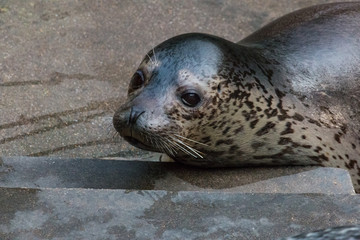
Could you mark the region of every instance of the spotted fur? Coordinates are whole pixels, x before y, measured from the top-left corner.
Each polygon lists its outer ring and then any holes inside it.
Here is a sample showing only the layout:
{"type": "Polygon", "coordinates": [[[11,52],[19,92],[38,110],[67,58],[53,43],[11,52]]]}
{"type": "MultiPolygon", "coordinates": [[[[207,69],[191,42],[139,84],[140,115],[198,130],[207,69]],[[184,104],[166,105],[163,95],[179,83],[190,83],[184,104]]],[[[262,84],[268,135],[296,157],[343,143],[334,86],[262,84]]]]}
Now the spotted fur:
{"type": "Polygon", "coordinates": [[[146,55],[138,69],[144,77],[141,87],[130,85],[128,101],[118,110],[114,117],[114,125],[118,132],[133,145],[149,150],[164,152],[179,162],[206,167],[257,165],[317,165],[344,168],[349,170],[357,191],[360,191],[360,44],[360,3],[336,3],[316,6],[295,12],[273,22],[236,44],[214,36],[196,33],[181,35],[168,40],[156,47],[146,55]],[[194,91],[202,100],[194,107],[185,106],[181,99],[182,94],[187,91],[194,91]]]}

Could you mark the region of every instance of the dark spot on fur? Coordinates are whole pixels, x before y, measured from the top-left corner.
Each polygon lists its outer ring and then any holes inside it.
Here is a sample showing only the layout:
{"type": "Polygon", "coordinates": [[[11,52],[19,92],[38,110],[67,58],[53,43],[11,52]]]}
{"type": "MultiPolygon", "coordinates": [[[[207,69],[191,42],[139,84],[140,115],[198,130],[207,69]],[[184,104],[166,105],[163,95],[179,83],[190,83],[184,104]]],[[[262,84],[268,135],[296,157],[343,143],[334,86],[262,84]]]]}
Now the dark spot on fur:
{"type": "Polygon", "coordinates": [[[228,133],[228,131],[232,128],[230,127],[226,127],[224,131],[222,132],[224,136],[226,133],[228,133]]]}
{"type": "Polygon", "coordinates": [[[237,156],[240,156],[244,154],[244,152],[240,150],[239,150],[236,152],[237,156]]]}
{"type": "Polygon", "coordinates": [[[352,143],[353,144],[351,144],[353,149],[356,149],[356,145],[352,143]]]}
{"type": "Polygon", "coordinates": [[[207,155],[213,157],[211,158],[215,158],[223,156],[225,153],[225,151],[209,151],[208,150],[207,155]]]}
{"type": "Polygon", "coordinates": [[[275,117],[278,113],[278,110],[277,109],[273,109],[269,108],[271,109],[265,109],[264,113],[266,114],[267,118],[275,117]]]}
{"type": "Polygon", "coordinates": [[[341,143],[340,136],[339,134],[335,134],[334,137],[335,140],[339,143],[341,143]]]}
{"type": "Polygon", "coordinates": [[[247,108],[253,109],[254,107],[254,106],[253,102],[249,101],[247,101],[243,102],[249,107],[247,108]]]}
{"type": "Polygon", "coordinates": [[[318,146],[318,147],[315,148],[317,149],[313,150],[317,153],[318,153],[323,150],[322,149],[322,148],[318,146]]]}
{"type": "Polygon", "coordinates": [[[292,124],[289,122],[288,123],[287,121],[285,130],[280,133],[280,135],[284,135],[294,133],[294,131],[291,127],[292,124]]]}
{"type": "Polygon", "coordinates": [[[272,122],[268,122],[264,125],[266,126],[264,126],[258,131],[256,133],[257,136],[261,136],[268,133],[270,130],[270,129],[274,128],[276,124],[272,122]]]}
{"type": "Polygon", "coordinates": [[[268,108],[269,107],[270,107],[272,103],[273,96],[269,96],[269,98],[265,98],[264,96],[265,101],[266,100],[268,108]]]}
{"type": "Polygon", "coordinates": [[[322,141],[322,138],[318,136],[316,136],[318,140],[322,141]]]}
{"type": "Polygon", "coordinates": [[[224,144],[229,145],[233,143],[233,140],[231,139],[228,139],[224,140],[218,140],[215,145],[218,146],[222,144],[224,144]]]}
{"type": "Polygon", "coordinates": [[[236,153],[234,152],[240,148],[236,145],[232,145],[229,150],[230,153],[236,153]]]}
{"type": "Polygon", "coordinates": [[[350,160],[349,163],[345,163],[345,166],[349,169],[354,169],[355,165],[357,165],[357,161],[355,160],[350,160]]]}
{"type": "Polygon", "coordinates": [[[254,77],[255,80],[258,86],[262,89],[265,94],[269,93],[268,92],[266,88],[263,84],[261,84],[260,80],[258,78],[254,77]]]}
{"type": "Polygon", "coordinates": [[[284,97],[286,94],[282,92],[278,89],[276,87],[275,92],[276,94],[280,99],[284,97]]]}
{"type": "Polygon", "coordinates": [[[292,142],[291,138],[287,138],[281,137],[278,143],[280,145],[286,145],[292,142]]]}
{"type": "Polygon", "coordinates": [[[324,161],[329,161],[329,158],[327,157],[323,154],[322,154],[318,156],[309,156],[309,158],[319,163],[322,163],[324,161]]]}
{"type": "Polygon", "coordinates": [[[282,114],[284,115],[278,115],[278,119],[281,121],[283,121],[289,117],[289,116],[285,114],[286,115],[282,114]]]}
{"type": "Polygon", "coordinates": [[[204,137],[201,139],[202,143],[208,143],[212,140],[211,139],[208,135],[207,137],[204,137]]]}
{"type": "Polygon", "coordinates": [[[243,131],[243,126],[240,126],[240,127],[234,130],[234,133],[235,135],[243,131]]]}
{"type": "Polygon", "coordinates": [[[292,118],[298,121],[303,121],[304,119],[305,118],[301,115],[297,113],[296,112],[292,118]]]}
{"type": "Polygon", "coordinates": [[[347,131],[347,125],[345,124],[343,124],[340,129],[341,129],[341,130],[345,135],[347,131]]]}
{"type": "Polygon", "coordinates": [[[221,121],[218,127],[221,129],[228,123],[225,121],[222,122],[221,121]]]}
{"type": "Polygon", "coordinates": [[[182,114],[182,118],[186,120],[191,120],[192,118],[190,115],[182,114]]]}
{"type": "Polygon", "coordinates": [[[269,158],[277,160],[278,159],[283,159],[283,156],[286,154],[294,154],[293,148],[289,146],[287,146],[278,153],[270,155],[266,155],[254,156],[254,159],[264,159],[269,158]]]}
{"type": "Polygon", "coordinates": [[[251,147],[255,150],[256,150],[261,147],[265,145],[265,143],[263,142],[253,142],[251,145],[251,147]]]}
{"type": "Polygon", "coordinates": [[[306,136],[304,135],[302,135],[302,139],[306,139],[306,136]]]}
{"type": "Polygon", "coordinates": [[[313,119],[309,118],[308,121],[309,123],[317,125],[319,127],[321,127],[321,124],[317,121],[313,119]]]}
{"type": "Polygon", "coordinates": [[[304,144],[306,145],[302,145],[302,147],[308,149],[312,148],[312,145],[308,145],[304,144]]]}
{"type": "Polygon", "coordinates": [[[254,129],[259,120],[260,119],[256,119],[250,122],[250,128],[253,129],[254,129]]]}
{"type": "Polygon", "coordinates": [[[212,103],[215,107],[216,106],[217,100],[216,96],[215,98],[214,96],[212,99],[212,103]]]}

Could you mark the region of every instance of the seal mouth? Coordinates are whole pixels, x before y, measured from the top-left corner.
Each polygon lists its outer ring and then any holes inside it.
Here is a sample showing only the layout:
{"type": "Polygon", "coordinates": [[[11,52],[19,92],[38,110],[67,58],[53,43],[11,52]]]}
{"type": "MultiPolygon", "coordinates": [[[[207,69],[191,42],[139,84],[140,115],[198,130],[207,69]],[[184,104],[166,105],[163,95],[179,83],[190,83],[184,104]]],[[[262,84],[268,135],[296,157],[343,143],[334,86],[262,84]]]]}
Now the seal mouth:
{"type": "Polygon", "coordinates": [[[149,151],[154,151],[152,152],[156,151],[155,149],[149,146],[144,144],[144,143],[133,137],[129,136],[123,136],[124,139],[132,145],[138,148],[149,151]]]}

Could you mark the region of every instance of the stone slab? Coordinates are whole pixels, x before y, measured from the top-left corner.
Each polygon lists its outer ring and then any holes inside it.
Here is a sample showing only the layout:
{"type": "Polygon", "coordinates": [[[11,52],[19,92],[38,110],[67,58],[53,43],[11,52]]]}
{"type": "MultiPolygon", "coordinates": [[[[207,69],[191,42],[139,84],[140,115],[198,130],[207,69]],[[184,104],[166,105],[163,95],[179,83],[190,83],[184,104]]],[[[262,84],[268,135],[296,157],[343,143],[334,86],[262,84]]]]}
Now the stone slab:
{"type": "Polygon", "coordinates": [[[295,235],[304,232],[335,226],[360,224],[360,196],[356,195],[291,194],[268,194],[197,192],[173,192],[157,190],[130,191],[126,190],[74,189],[34,189],[0,188],[0,239],[158,239],[190,239],[273,239],[295,235]]]}
{"type": "Polygon", "coordinates": [[[25,188],[79,188],[145,190],[190,191],[207,191],[265,193],[304,193],[353,194],[354,190],[347,170],[333,168],[311,167],[234,168],[216,169],[209,169],[195,168],[172,162],[161,163],[159,162],[125,161],[94,159],[78,159],[15,157],[3,157],[0,163],[0,187],[25,188]]]}

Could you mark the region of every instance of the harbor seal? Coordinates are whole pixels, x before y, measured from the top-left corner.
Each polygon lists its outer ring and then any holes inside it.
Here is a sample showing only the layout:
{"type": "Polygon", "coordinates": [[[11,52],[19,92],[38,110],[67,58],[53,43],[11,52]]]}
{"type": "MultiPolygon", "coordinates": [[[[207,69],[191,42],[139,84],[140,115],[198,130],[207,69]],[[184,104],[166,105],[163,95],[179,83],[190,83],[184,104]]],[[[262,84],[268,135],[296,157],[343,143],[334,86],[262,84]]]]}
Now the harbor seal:
{"type": "Polygon", "coordinates": [[[123,138],[134,146],[147,150],[165,153],[176,161],[192,165],[207,167],[229,167],[263,165],[317,165],[344,168],[349,170],[357,191],[360,191],[360,3],[336,3],[309,7],[286,15],[269,24],[237,43],[232,42],[219,37],[200,33],[190,33],[174,37],[158,45],[147,54],[132,77],[128,90],[128,99],[116,112],[113,119],[113,125],[123,138]]]}
{"type": "Polygon", "coordinates": [[[355,225],[351,226],[346,226],[330,228],[317,231],[308,233],[305,233],[291,237],[278,239],[279,240],[324,240],[328,239],[329,240],[333,239],[340,240],[353,240],[360,239],[360,226],[358,225],[355,225]]]}

